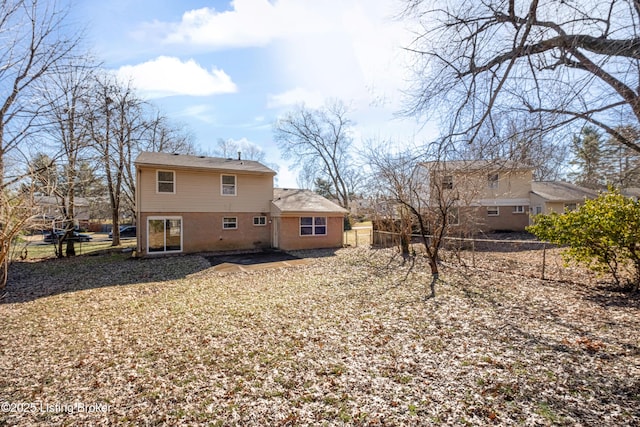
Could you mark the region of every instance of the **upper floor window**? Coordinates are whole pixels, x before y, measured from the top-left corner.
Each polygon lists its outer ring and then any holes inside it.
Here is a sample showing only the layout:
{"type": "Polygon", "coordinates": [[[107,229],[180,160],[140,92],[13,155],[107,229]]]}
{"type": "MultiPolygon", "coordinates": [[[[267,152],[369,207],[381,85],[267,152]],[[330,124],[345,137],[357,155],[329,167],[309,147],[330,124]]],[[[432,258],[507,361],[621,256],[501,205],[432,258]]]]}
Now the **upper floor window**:
{"type": "Polygon", "coordinates": [[[221,175],[221,194],[224,195],[234,196],[237,194],[236,175],[221,175]]]}
{"type": "Polygon", "coordinates": [[[175,175],[174,171],[167,171],[157,170],[157,193],[175,193],[175,175]]]}
{"type": "Polygon", "coordinates": [[[497,189],[499,184],[499,174],[497,173],[492,173],[488,174],[488,188],[493,189],[497,189]]]}
{"type": "Polygon", "coordinates": [[[444,175],[442,181],[442,188],[445,189],[453,189],[453,176],[451,175],[444,175]]]}

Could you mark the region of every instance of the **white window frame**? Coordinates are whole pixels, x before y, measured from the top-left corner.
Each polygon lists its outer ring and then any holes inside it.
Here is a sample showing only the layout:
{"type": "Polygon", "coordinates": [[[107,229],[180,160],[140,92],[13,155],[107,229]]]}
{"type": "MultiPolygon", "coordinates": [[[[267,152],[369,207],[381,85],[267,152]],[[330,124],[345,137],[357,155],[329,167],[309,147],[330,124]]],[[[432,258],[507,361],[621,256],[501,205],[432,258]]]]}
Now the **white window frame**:
{"type": "Polygon", "coordinates": [[[489,173],[487,177],[488,181],[488,188],[491,189],[495,189],[499,188],[499,173],[489,173]]]}
{"type": "Polygon", "coordinates": [[[574,211],[578,209],[578,204],[576,203],[564,203],[564,207],[563,205],[565,211],[574,211]]]}
{"type": "Polygon", "coordinates": [[[328,236],[328,221],[326,216],[307,216],[303,217],[299,217],[299,236],[301,237],[328,236]],[[312,220],[311,224],[302,224],[302,218],[311,218],[312,220]],[[303,234],[302,229],[303,227],[307,228],[311,227],[311,234],[303,234]],[[316,233],[316,229],[324,227],[324,233],[316,233]],[[322,219],[322,223],[318,223],[318,219],[322,219]]]}
{"type": "Polygon", "coordinates": [[[516,205],[518,206],[513,206],[513,213],[516,214],[524,214],[525,212],[525,206],[523,205],[516,205]]]}
{"type": "Polygon", "coordinates": [[[238,218],[236,217],[223,217],[222,220],[222,226],[223,230],[234,230],[238,229],[238,218]],[[233,226],[228,226],[226,225],[230,225],[233,224],[233,226]],[[226,221],[228,220],[233,220],[231,221],[226,221]]]}
{"type": "Polygon", "coordinates": [[[237,175],[233,174],[221,174],[220,177],[220,191],[222,196],[237,196],[238,191],[237,190],[237,183],[238,185],[237,175]],[[225,184],[224,182],[224,178],[227,177],[233,177],[234,181],[234,184],[225,184]],[[232,185],[233,187],[233,193],[225,193],[225,187],[228,187],[232,185]]]}
{"type": "Polygon", "coordinates": [[[498,206],[488,206],[487,209],[487,215],[491,217],[495,217],[499,216],[500,212],[498,211],[500,211],[498,206]],[[496,213],[491,213],[494,212],[496,213]]]}
{"type": "Polygon", "coordinates": [[[175,194],[176,192],[176,174],[174,170],[165,170],[158,169],[156,172],[155,176],[156,182],[156,193],[159,194],[175,194]],[[172,186],[172,190],[171,192],[167,191],[160,191],[160,183],[168,183],[171,181],[160,181],[159,176],[161,172],[167,173],[171,173],[173,178],[172,182],[171,180],[172,186]]]}
{"type": "Polygon", "coordinates": [[[267,223],[266,216],[254,216],[253,219],[253,225],[256,226],[266,226],[267,223]]]}
{"type": "Polygon", "coordinates": [[[184,245],[183,241],[184,237],[184,222],[182,216],[149,216],[146,220],[146,253],[151,255],[156,254],[160,254],[181,253],[184,249],[184,245]],[[164,246],[165,250],[161,251],[150,251],[149,244],[149,240],[150,232],[149,221],[160,220],[166,221],[171,220],[180,220],[180,250],[166,250],[166,225],[165,227],[164,242],[164,246]]]}

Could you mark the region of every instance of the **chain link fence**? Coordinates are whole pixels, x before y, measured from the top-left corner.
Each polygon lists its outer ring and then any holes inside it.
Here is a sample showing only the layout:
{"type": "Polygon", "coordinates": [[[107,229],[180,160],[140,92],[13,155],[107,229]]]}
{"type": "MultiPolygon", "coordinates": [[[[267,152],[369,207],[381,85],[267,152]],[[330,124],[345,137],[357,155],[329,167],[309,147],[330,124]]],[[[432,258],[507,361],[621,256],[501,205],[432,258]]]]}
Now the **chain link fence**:
{"type": "MultiPolygon", "coordinates": [[[[442,262],[463,267],[515,274],[526,277],[567,282],[582,282],[586,280],[593,279],[594,275],[585,269],[577,266],[567,265],[561,255],[562,249],[541,241],[536,240],[524,233],[498,233],[481,238],[469,238],[445,237],[440,254],[440,258],[442,262]]],[[[371,240],[366,240],[363,236],[357,235],[357,243],[350,246],[358,246],[369,245],[373,247],[386,247],[399,246],[400,233],[375,230],[370,230],[371,240]]],[[[411,234],[412,248],[417,254],[424,253],[424,248],[421,235],[411,234]]]]}

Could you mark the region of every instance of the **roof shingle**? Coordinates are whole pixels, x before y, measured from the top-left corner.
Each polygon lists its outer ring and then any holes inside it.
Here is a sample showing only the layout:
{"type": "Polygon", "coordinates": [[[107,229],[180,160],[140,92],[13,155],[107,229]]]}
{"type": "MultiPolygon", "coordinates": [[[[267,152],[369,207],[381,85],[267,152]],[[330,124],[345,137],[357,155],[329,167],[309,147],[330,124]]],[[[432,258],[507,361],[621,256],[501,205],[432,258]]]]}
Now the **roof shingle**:
{"type": "Polygon", "coordinates": [[[264,165],[256,161],[248,160],[228,159],[216,157],[198,156],[168,153],[148,152],[141,152],[135,160],[135,165],[186,168],[193,169],[200,169],[241,172],[257,174],[267,174],[276,175],[276,172],[264,165]]]}

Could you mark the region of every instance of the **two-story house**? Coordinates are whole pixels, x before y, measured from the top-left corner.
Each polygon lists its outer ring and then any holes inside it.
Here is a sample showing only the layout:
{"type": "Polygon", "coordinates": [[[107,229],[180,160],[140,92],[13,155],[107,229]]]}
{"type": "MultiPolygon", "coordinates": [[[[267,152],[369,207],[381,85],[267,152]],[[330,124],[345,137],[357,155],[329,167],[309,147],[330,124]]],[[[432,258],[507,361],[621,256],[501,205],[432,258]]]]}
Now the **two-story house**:
{"type": "Polygon", "coordinates": [[[138,254],[143,255],[260,249],[273,247],[287,250],[334,247],[342,246],[343,219],[346,210],[311,192],[274,189],[273,182],[276,172],[256,161],[161,153],[143,152],[136,158],[136,206],[138,225],[138,254]]]}
{"type": "Polygon", "coordinates": [[[529,223],[531,185],[533,176],[533,168],[508,161],[476,161],[423,162],[419,164],[420,175],[425,183],[426,197],[429,206],[437,206],[443,199],[450,202],[453,211],[450,217],[453,225],[464,226],[470,232],[503,230],[522,231],[529,223]]]}

